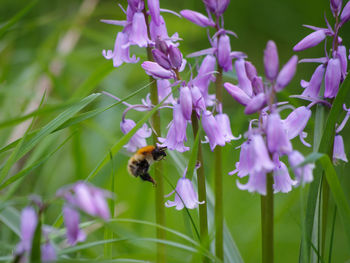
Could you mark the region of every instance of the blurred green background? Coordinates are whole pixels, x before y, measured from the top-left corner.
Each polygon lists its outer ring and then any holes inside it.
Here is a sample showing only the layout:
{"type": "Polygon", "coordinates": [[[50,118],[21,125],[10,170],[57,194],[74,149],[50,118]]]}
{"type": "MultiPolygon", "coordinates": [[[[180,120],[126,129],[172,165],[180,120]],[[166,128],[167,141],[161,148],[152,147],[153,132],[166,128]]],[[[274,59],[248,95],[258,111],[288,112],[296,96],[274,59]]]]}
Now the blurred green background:
{"type": "MultiPolygon", "coordinates": [[[[0,35],[0,142],[2,147],[24,133],[23,126],[9,124],[5,121],[25,115],[37,108],[45,89],[46,97],[44,104],[45,113],[37,117],[34,128],[41,127],[60,113],[64,105],[73,97],[79,99],[94,92],[109,91],[122,99],[148,83],[148,77],[138,64],[124,65],[113,70],[111,61],[106,61],[102,55],[102,49],[112,49],[117,32],[122,28],[101,23],[99,19],[125,19],[117,4],[121,3],[126,8],[126,1],[99,0],[38,0],[32,9],[0,35]]],[[[122,135],[119,126],[124,106],[117,106],[93,118],[48,136],[32,151],[19,161],[13,169],[15,173],[27,163],[48,154],[73,133],[73,137],[56,153],[26,177],[10,196],[15,208],[20,209],[25,205],[27,196],[33,192],[48,199],[53,197],[57,189],[64,185],[86,178],[110,148],[122,135]]],[[[245,52],[263,75],[262,57],[266,42],[271,39],[277,43],[281,66],[293,55],[292,47],[312,30],[302,27],[302,23],[324,27],[324,12],[333,24],[333,18],[329,9],[329,1],[323,0],[262,0],[231,1],[225,15],[225,27],[237,33],[240,39],[231,38],[232,50],[245,52]]],[[[261,254],[260,237],[260,199],[258,195],[238,190],[235,177],[226,175],[224,179],[224,211],[228,228],[245,262],[259,262],[261,254]]],[[[111,175],[117,182],[117,204],[118,217],[144,220],[154,222],[154,188],[149,184],[127,175],[126,166],[130,154],[123,150],[93,180],[94,184],[109,189],[111,175]]],[[[287,194],[276,194],[275,199],[275,252],[276,262],[297,262],[301,235],[301,199],[307,195],[307,187],[300,187],[287,194]]],[[[170,14],[164,14],[170,35],[177,31],[182,39],[180,47],[184,55],[209,47],[205,29],[170,14]]],[[[141,241],[117,243],[114,247],[115,256],[148,260],[154,260],[154,243],[141,241]]],[[[234,135],[243,135],[252,116],[246,117],[241,106],[225,93],[224,110],[229,114],[234,135]]],[[[190,153],[173,153],[164,161],[165,169],[164,175],[174,184],[182,174],[190,153]]],[[[301,64],[293,81],[279,97],[281,101],[287,99],[290,94],[301,94],[300,79],[310,80],[315,64],[301,64]]],[[[333,262],[347,262],[350,257],[341,223],[337,217],[334,241],[333,262]]],[[[155,228],[134,224],[118,223],[116,236],[154,237],[155,228]]],[[[185,212],[166,208],[167,226],[192,236],[185,212]]],[[[31,1],[17,0],[1,0],[0,25],[8,21],[31,1]]],[[[169,1],[160,0],[161,7],[177,11],[188,8],[205,13],[202,0],[186,0],[169,1]]],[[[232,170],[239,156],[239,150],[235,149],[243,140],[233,142],[224,148],[223,169],[225,174],[232,170]]],[[[11,255],[11,250],[18,240],[4,224],[0,223],[1,243],[7,245],[0,249],[0,256],[11,255]]],[[[188,262],[192,259],[190,253],[174,248],[168,248],[169,262],[188,262]]],[[[204,145],[206,176],[211,187],[213,179],[212,155],[208,145],[204,145]]],[[[349,199],[349,166],[342,163],[337,168],[341,174],[344,189],[349,199]]],[[[102,95],[84,110],[89,110],[114,103],[111,98],[102,95]]],[[[323,45],[299,53],[300,58],[323,56],[323,45]]],[[[46,224],[52,224],[60,212],[60,203],[51,207],[45,220],[46,224]]],[[[99,257],[103,251],[103,246],[82,251],[80,256],[99,257]]],[[[350,23],[342,28],[341,35],[345,45],[350,46],[350,23]]],[[[166,126],[171,117],[169,110],[163,110],[162,117],[163,136],[166,136],[166,126]]],[[[88,241],[103,239],[103,232],[100,228],[90,233],[88,241]]],[[[293,145],[306,155],[312,151],[295,139],[293,145]]],[[[130,99],[129,103],[138,103],[147,93],[147,89],[140,94],[130,99]]],[[[137,121],[142,117],[143,113],[131,112],[127,116],[137,121]]],[[[143,60],[145,56],[143,49],[134,48],[134,52],[143,60]]],[[[312,142],[312,120],[308,126],[308,142],[312,142]]],[[[346,149],[349,153],[349,138],[344,136],[346,149]]],[[[305,102],[293,99],[292,103],[298,106],[305,102]]],[[[0,155],[2,162],[9,156],[7,152],[0,155]]],[[[165,193],[172,191],[171,187],[166,183],[165,193]]],[[[1,191],[2,196],[7,194],[10,187],[1,191]]],[[[345,128],[342,135],[349,134],[349,128],[345,128]]],[[[188,129],[189,145],[193,142],[188,129]]],[[[197,220],[196,211],[191,211],[192,216],[197,220]]],[[[171,240],[180,241],[169,234],[171,240]]],[[[227,81],[233,81],[228,75],[227,81]]]]}

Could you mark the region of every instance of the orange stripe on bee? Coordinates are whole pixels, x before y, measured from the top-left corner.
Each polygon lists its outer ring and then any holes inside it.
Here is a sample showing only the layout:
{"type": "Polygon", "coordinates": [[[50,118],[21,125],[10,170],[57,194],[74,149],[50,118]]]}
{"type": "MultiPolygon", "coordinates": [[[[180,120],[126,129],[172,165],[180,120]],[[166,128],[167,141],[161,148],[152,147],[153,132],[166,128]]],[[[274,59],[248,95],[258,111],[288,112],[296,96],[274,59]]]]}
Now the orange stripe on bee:
{"type": "Polygon", "coordinates": [[[139,154],[144,154],[151,153],[155,148],[155,146],[149,145],[150,146],[146,146],[144,147],[139,149],[136,153],[139,154]]]}

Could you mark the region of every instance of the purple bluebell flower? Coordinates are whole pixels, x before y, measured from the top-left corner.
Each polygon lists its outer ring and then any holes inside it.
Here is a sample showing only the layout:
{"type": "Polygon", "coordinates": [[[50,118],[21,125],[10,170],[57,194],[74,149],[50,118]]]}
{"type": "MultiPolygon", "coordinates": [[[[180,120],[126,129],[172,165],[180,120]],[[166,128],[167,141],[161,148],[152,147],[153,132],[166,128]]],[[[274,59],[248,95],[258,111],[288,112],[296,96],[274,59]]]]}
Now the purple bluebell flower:
{"type": "Polygon", "coordinates": [[[267,133],[267,142],[270,153],[286,154],[290,153],[292,150],[292,146],[289,140],[285,129],[278,113],[273,113],[268,116],[266,135],[267,133]]]}
{"type": "MultiPolygon", "coordinates": [[[[180,103],[183,116],[186,120],[191,120],[192,108],[192,95],[190,90],[189,87],[185,86],[180,88],[180,103]]],[[[175,109],[174,110],[175,112],[175,109]]]]}
{"type": "Polygon", "coordinates": [[[202,113],[202,126],[208,138],[211,150],[213,151],[216,146],[217,145],[224,146],[225,144],[225,138],[215,118],[211,112],[207,110],[202,113]]]}
{"type": "Polygon", "coordinates": [[[230,2],[230,0],[203,0],[203,1],[206,6],[210,11],[211,12],[218,16],[220,16],[224,13],[228,6],[230,2]]]}
{"type": "Polygon", "coordinates": [[[285,164],[281,161],[278,161],[278,165],[275,168],[273,174],[274,183],[273,185],[274,193],[282,192],[283,193],[287,193],[291,191],[293,186],[297,184],[297,182],[291,179],[289,174],[288,169],[285,164]]]}
{"type": "Polygon", "coordinates": [[[157,26],[158,25],[159,25],[161,21],[160,20],[160,13],[159,0],[148,0],[148,7],[150,12],[151,18],[157,26]]]}
{"type": "Polygon", "coordinates": [[[237,187],[242,190],[247,190],[250,192],[257,192],[262,195],[266,195],[266,173],[265,171],[262,171],[258,172],[251,172],[247,183],[245,184],[241,184],[237,179],[237,187]]]}
{"type": "Polygon", "coordinates": [[[319,97],[319,93],[323,79],[325,71],[325,68],[323,64],[317,67],[310,80],[310,82],[302,81],[301,82],[301,86],[305,88],[305,89],[302,94],[302,95],[307,96],[311,96],[309,97],[315,98],[319,97]]]}
{"type": "MultiPolygon", "coordinates": [[[[157,85],[159,101],[160,102],[172,92],[171,83],[168,81],[170,80],[160,79],[158,80],[157,81],[157,85]]],[[[176,104],[175,103],[175,98],[174,100],[172,93],[166,100],[164,103],[176,104]]]]}
{"type": "Polygon", "coordinates": [[[333,162],[335,162],[335,163],[339,160],[343,160],[344,162],[348,162],[344,148],[344,143],[343,139],[341,135],[336,135],[334,139],[333,154],[333,162]]]}
{"type": "Polygon", "coordinates": [[[158,64],[159,63],[148,61],[144,61],[141,66],[145,70],[146,74],[147,74],[157,79],[171,79],[175,77],[173,72],[164,68],[158,64]]]}
{"type": "Polygon", "coordinates": [[[333,58],[329,60],[326,70],[325,77],[325,88],[324,97],[327,98],[333,98],[337,95],[341,79],[341,69],[340,60],[337,58],[333,58]]]}
{"type": "Polygon", "coordinates": [[[17,245],[16,252],[17,254],[21,254],[25,252],[31,251],[32,243],[32,241],[38,221],[38,216],[35,210],[32,206],[27,206],[22,210],[21,215],[20,230],[21,236],[20,234],[21,239],[20,243],[17,245]]]}
{"type": "Polygon", "coordinates": [[[230,142],[230,141],[239,139],[239,137],[234,137],[232,133],[231,128],[230,121],[228,115],[224,113],[220,113],[215,116],[215,118],[217,123],[221,126],[221,130],[222,132],[226,142],[230,142]]]}
{"type": "Polygon", "coordinates": [[[261,170],[267,171],[271,171],[274,167],[274,166],[273,162],[272,162],[267,149],[266,144],[261,134],[256,134],[251,137],[252,139],[252,146],[254,150],[256,160],[255,158],[254,165],[250,168],[254,171],[263,171],[261,170]]]}
{"type": "Polygon", "coordinates": [[[312,172],[314,168],[314,164],[307,164],[303,166],[298,166],[304,162],[304,158],[302,154],[295,150],[288,155],[288,159],[290,164],[291,165],[295,175],[298,184],[302,183],[302,184],[311,182],[313,179],[313,174],[312,172]]]}
{"type": "Polygon", "coordinates": [[[147,46],[150,41],[148,37],[147,28],[147,27],[144,14],[141,12],[136,12],[133,16],[132,26],[131,31],[129,35],[129,40],[131,44],[134,44],[139,46],[140,47],[147,47],[147,46]]]}
{"type": "Polygon", "coordinates": [[[42,262],[46,263],[47,262],[53,262],[57,260],[57,257],[55,249],[53,245],[50,241],[48,241],[41,245],[41,258],[42,262]]]}
{"type": "Polygon", "coordinates": [[[215,22],[210,19],[202,14],[195,11],[189,10],[184,10],[180,11],[180,13],[183,17],[199,26],[204,27],[215,27],[215,22]]]}
{"type": "Polygon", "coordinates": [[[121,32],[120,31],[117,35],[115,43],[114,50],[103,50],[102,55],[107,59],[112,59],[114,67],[118,67],[124,63],[122,62],[129,63],[136,63],[140,60],[134,55],[130,58],[128,42],[128,37],[125,33],[121,32]]]}
{"type": "MultiPolygon", "coordinates": [[[[139,148],[143,147],[147,145],[146,138],[150,137],[152,134],[152,129],[148,128],[147,124],[144,124],[132,137],[128,143],[124,146],[129,152],[134,152],[139,148]]],[[[132,130],[136,125],[136,124],[133,120],[129,119],[125,119],[120,123],[121,131],[125,134],[126,134],[132,130]]]]}
{"type": "Polygon", "coordinates": [[[244,91],[237,86],[227,82],[223,84],[225,88],[232,97],[239,103],[244,106],[247,106],[251,99],[244,91]]]}
{"type": "Polygon", "coordinates": [[[239,59],[235,61],[235,67],[237,75],[239,87],[249,96],[252,96],[253,92],[252,91],[252,86],[250,81],[246,73],[245,65],[245,61],[243,59],[239,59]]]}
{"type": "Polygon", "coordinates": [[[67,240],[70,245],[74,245],[78,242],[84,241],[86,238],[86,234],[79,228],[80,218],[79,213],[68,205],[63,206],[63,211],[64,221],[67,231],[66,229],[67,240]]]}
{"type": "Polygon", "coordinates": [[[267,45],[264,51],[264,60],[265,74],[267,78],[271,81],[275,80],[277,76],[279,68],[279,61],[277,47],[274,41],[271,40],[267,42],[267,45]]]}
{"type": "Polygon", "coordinates": [[[254,65],[249,61],[245,61],[245,68],[246,74],[248,78],[251,82],[257,77],[257,71],[254,65]]]}
{"type": "Polygon", "coordinates": [[[294,138],[298,135],[302,133],[307,124],[312,112],[311,111],[310,109],[304,106],[301,106],[292,111],[288,116],[283,122],[284,129],[286,130],[287,134],[287,138],[290,140],[294,138]]]}
{"type": "Polygon", "coordinates": [[[232,70],[232,60],[230,56],[231,50],[230,39],[228,35],[224,34],[222,35],[220,35],[218,40],[217,55],[218,63],[223,69],[225,72],[232,70]]]}
{"type": "Polygon", "coordinates": [[[159,64],[162,67],[167,70],[170,70],[172,67],[171,63],[168,57],[161,51],[157,49],[153,49],[152,52],[153,57],[155,62],[159,64]]]}
{"type": "Polygon", "coordinates": [[[295,54],[283,67],[279,73],[276,80],[276,91],[280,91],[286,86],[287,86],[294,76],[295,74],[298,61],[298,58],[295,54]]]}
{"type": "Polygon", "coordinates": [[[185,177],[186,173],[186,169],[183,176],[177,181],[176,189],[166,196],[167,197],[175,193],[175,199],[174,201],[170,201],[168,200],[165,204],[166,207],[171,207],[175,206],[176,210],[180,210],[184,208],[185,207],[189,209],[193,209],[199,206],[197,205],[202,203],[203,205],[204,201],[200,202],[198,199],[198,196],[193,187],[192,183],[189,179],[185,177]]]}
{"type": "Polygon", "coordinates": [[[342,77],[342,81],[344,80],[347,74],[347,62],[346,47],[342,45],[340,46],[338,46],[338,48],[337,57],[339,58],[341,66],[342,77]]]}
{"type": "Polygon", "coordinates": [[[294,46],[293,49],[295,51],[300,51],[313,47],[317,45],[325,39],[326,37],[325,31],[322,29],[320,30],[318,30],[310,34],[303,39],[294,46]]]}
{"type": "Polygon", "coordinates": [[[333,15],[336,17],[339,15],[342,5],[342,0],[330,0],[330,4],[333,15]]]}
{"type": "Polygon", "coordinates": [[[174,46],[170,46],[168,51],[169,53],[169,58],[171,62],[172,68],[179,69],[181,66],[183,61],[183,57],[182,54],[178,48],[174,46]]]}
{"type": "Polygon", "coordinates": [[[245,114],[252,114],[262,109],[266,105],[267,101],[265,93],[259,93],[259,94],[253,97],[247,105],[244,111],[245,114]]]}
{"type": "Polygon", "coordinates": [[[159,146],[162,147],[166,147],[170,150],[175,150],[179,152],[184,152],[189,150],[190,148],[184,145],[184,143],[187,139],[186,138],[186,130],[183,131],[179,134],[176,133],[174,122],[172,121],[169,125],[168,133],[166,138],[158,138],[159,142],[160,142],[159,146]],[[176,139],[179,138],[179,140],[176,139]]]}
{"type": "Polygon", "coordinates": [[[340,17],[341,23],[343,24],[349,20],[350,18],[350,1],[348,1],[346,5],[344,7],[340,17]]]}
{"type": "MultiPolygon", "coordinates": [[[[181,141],[186,140],[186,133],[187,121],[185,115],[184,117],[184,113],[183,106],[180,104],[175,104],[173,110],[173,119],[175,130],[176,139],[178,142],[181,141]]],[[[190,106],[192,109],[192,101],[190,101],[190,106]]],[[[190,91],[188,89],[189,93],[189,97],[191,97],[190,91]]],[[[189,116],[191,119],[191,114],[189,116]]],[[[187,111],[187,109],[184,110],[187,111]]]]}

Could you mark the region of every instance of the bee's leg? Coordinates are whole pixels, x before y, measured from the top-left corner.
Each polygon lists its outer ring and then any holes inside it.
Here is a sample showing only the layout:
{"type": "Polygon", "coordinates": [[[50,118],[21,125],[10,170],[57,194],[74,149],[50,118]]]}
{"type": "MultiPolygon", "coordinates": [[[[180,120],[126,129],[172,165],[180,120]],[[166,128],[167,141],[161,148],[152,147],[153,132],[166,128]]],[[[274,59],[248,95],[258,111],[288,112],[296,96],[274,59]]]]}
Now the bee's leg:
{"type": "Polygon", "coordinates": [[[149,173],[143,173],[145,174],[141,174],[140,176],[142,180],[151,182],[155,187],[156,183],[152,177],[151,177],[149,173]]]}

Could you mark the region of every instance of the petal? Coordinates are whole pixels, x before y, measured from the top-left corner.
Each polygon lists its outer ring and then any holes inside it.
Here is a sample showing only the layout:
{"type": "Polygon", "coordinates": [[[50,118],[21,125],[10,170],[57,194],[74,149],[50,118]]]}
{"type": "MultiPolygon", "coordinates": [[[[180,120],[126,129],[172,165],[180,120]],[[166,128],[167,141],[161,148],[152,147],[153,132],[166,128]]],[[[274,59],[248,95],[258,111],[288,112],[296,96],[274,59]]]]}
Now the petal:
{"type": "Polygon", "coordinates": [[[286,86],[287,86],[294,76],[295,74],[298,61],[298,58],[295,54],[283,67],[279,73],[277,77],[276,84],[277,82],[276,91],[280,91],[286,86]]]}
{"type": "Polygon", "coordinates": [[[320,30],[318,30],[310,34],[303,39],[297,44],[293,47],[293,50],[296,51],[300,51],[313,47],[317,45],[325,39],[326,35],[324,30],[322,29],[320,30]]]}
{"type": "Polygon", "coordinates": [[[278,53],[276,45],[274,41],[270,40],[271,41],[268,41],[267,45],[264,51],[264,62],[265,74],[268,79],[272,81],[273,80],[277,77],[279,66],[279,62],[278,53]]]}
{"type": "Polygon", "coordinates": [[[235,61],[235,67],[237,75],[239,87],[249,96],[252,96],[252,86],[250,81],[247,76],[245,68],[245,61],[242,59],[240,59],[235,61]]]}
{"type": "Polygon", "coordinates": [[[317,67],[311,78],[309,83],[306,84],[307,87],[306,88],[302,94],[302,95],[307,96],[309,96],[315,98],[319,97],[319,93],[324,75],[325,71],[325,68],[323,64],[317,67]]]}
{"type": "Polygon", "coordinates": [[[308,121],[311,116],[311,110],[305,107],[306,106],[301,106],[296,109],[289,114],[287,118],[283,122],[285,130],[286,130],[288,139],[290,140],[294,138],[303,131],[308,121]]]}
{"type": "Polygon", "coordinates": [[[145,70],[146,74],[150,75],[158,79],[170,79],[174,77],[174,76],[173,72],[170,71],[165,69],[155,62],[148,61],[144,61],[141,66],[145,70]]]}
{"type": "Polygon", "coordinates": [[[244,106],[246,106],[251,100],[249,96],[241,89],[239,87],[227,82],[223,84],[225,88],[232,97],[239,103],[244,106]]]}
{"type": "Polygon", "coordinates": [[[292,146],[287,136],[285,129],[278,113],[273,113],[268,117],[267,128],[267,142],[269,150],[272,153],[286,154],[292,151],[292,146]]]}
{"type": "Polygon", "coordinates": [[[215,27],[215,23],[207,17],[200,13],[190,10],[184,10],[180,11],[180,13],[183,17],[192,22],[202,27],[208,27],[206,26],[215,27]]]}
{"type": "Polygon", "coordinates": [[[344,148],[344,144],[343,139],[341,135],[336,135],[334,139],[333,154],[333,159],[334,161],[339,160],[343,160],[344,162],[348,162],[348,160],[346,156],[344,148]]]}
{"type": "Polygon", "coordinates": [[[325,90],[324,97],[327,98],[333,98],[337,95],[339,88],[341,77],[341,69],[340,60],[336,58],[334,59],[330,59],[328,63],[325,75],[325,90]]]}
{"type": "Polygon", "coordinates": [[[253,97],[247,105],[244,111],[245,114],[252,114],[262,109],[266,104],[266,98],[265,93],[259,93],[258,95],[253,97]]]}

